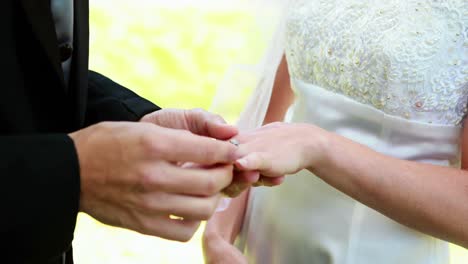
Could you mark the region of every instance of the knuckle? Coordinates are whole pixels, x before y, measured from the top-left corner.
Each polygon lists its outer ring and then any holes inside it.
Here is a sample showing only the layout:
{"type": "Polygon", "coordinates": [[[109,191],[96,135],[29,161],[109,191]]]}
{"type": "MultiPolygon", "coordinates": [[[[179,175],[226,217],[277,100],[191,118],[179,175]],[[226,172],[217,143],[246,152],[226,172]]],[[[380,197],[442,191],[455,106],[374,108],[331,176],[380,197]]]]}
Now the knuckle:
{"type": "Polygon", "coordinates": [[[152,151],[155,146],[155,141],[154,137],[150,136],[150,134],[145,133],[140,136],[140,143],[142,148],[146,151],[152,151]]]}
{"type": "Polygon", "coordinates": [[[190,110],[192,111],[191,112],[198,115],[202,115],[206,113],[208,113],[202,108],[194,108],[190,110]]]}
{"type": "Polygon", "coordinates": [[[160,205],[159,201],[156,201],[156,199],[154,197],[144,196],[140,199],[140,206],[139,206],[143,211],[148,212],[160,211],[160,205]]]}
{"type": "Polygon", "coordinates": [[[162,181],[163,176],[159,174],[158,176],[155,171],[151,169],[147,168],[141,168],[139,172],[139,184],[138,182],[139,187],[143,189],[144,190],[149,187],[153,188],[162,186],[162,181]]]}
{"type": "Polygon", "coordinates": [[[206,114],[206,111],[204,109],[200,108],[194,108],[186,112],[186,116],[190,116],[192,118],[188,118],[187,120],[191,120],[193,121],[198,120],[202,120],[204,115],[206,114]]]}
{"type": "Polygon", "coordinates": [[[153,154],[158,155],[162,155],[166,154],[171,151],[171,142],[172,142],[170,138],[161,138],[161,140],[156,141],[153,147],[153,154]]]}
{"type": "Polygon", "coordinates": [[[159,233],[159,229],[158,231],[157,225],[154,224],[153,221],[152,221],[148,219],[142,219],[140,225],[140,233],[146,234],[149,235],[158,235],[159,233]]]}
{"type": "Polygon", "coordinates": [[[142,199],[140,202],[140,206],[139,206],[142,211],[148,212],[152,212],[154,209],[154,204],[148,199],[142,199]]]}
{"type": "Polygon", "coordinates": [[[172,206],[173,205],[170,200],[168,195],[164,193],[157,193],[152,196],[151,200],[148,201],[148,203],[151,203],[149,208],[154,214],[158,214],[162,213],[167,214],[165,213],[170,213],[174,210],[172,206]]]}
{"type": "Polygon", "coordinates": [[[213,176],[215,175],[210,174],[206,179],[204,185],[203,191],[205,195],[209,195],[210,196],[215,194],[219,192],[219,189],[217,177],[213,176]]]}
{"type": "Polygon", "coordinates": [[[108,121],[104,121],[104,122],[99,123],[94,126],[102,129],[109,129],[113,127],[113,123],[108,121]]]}
{"type": "Polygon", "coordinates": [[[159,155],[165,153],[169,150],[170,150],[169,143],[169,139],[165,138],[161,135],[157,136],[154,134],[150,133],[146,133],[142,135],[141,135],[140,139],[141,145],[145,153],[153,155],[159,155]]]}
{"type": "Polygon", "coordinates": [[[203,205],[199,210],[198,212],[200,220],[206,220],[210,219],[214,212],[216,208],[216,204],[212,201],[208,201],[203,204],[203,205]]]}

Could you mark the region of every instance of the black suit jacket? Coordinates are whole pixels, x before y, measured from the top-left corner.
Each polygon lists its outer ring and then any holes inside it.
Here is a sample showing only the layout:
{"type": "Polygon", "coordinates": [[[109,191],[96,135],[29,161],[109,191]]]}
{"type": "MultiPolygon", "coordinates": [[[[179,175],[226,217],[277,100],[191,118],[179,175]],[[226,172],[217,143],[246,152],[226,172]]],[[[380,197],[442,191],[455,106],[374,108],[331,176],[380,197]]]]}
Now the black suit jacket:
{"type": "Polygon", "coordinates": [[[92,124],[106,120],[121,120],[136,121],[145,114],[160,108],[125,88],[113,82],[100,74],[88,71],[88,0],[75,0],[74,42],[73,61],[70,86],[65,86],[59,59],[59,53],[49,0],[2,0],[0,4],[0,178],[1,182],[0,203],[2,203],[0,217],[1,263],[63,263],[63,253],[68,251],[66,263],[71,263],[71,245],[79,205],[80,183],[79,166],[74,144],[66,134],[92,124]]]}

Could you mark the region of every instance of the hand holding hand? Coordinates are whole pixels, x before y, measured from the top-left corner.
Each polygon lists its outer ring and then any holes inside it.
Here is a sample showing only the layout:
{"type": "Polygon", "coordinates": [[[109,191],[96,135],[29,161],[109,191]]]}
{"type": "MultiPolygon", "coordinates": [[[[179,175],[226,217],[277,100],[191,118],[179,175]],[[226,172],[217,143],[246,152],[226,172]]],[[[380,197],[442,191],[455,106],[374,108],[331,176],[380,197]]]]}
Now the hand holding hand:
{"type": "MultiPolygon", "coordinates": [[[[235,127],[228,125],[221,116],[208,112],[202,109],[183,110],[179,109],[164,109],[147,115],[141,119],[142,122],[146,122],[169,128],[186,130],[198,135],[215,138],[221,140],[227,140],[237,135],[238,131],[235,127]]],[[[223,190],[223,193],[227,196],[232,197],[236,197],[244,190],[254,184],[259,182],[259,172],[242,172],[238,171],[234,173],[233,183],[223,190]]],[[[265,186],[271,185],[272,186],[277,185],[278,180],[276,179],[272,180],[266,179],[263,182],[265,186]]]]}
{"type": "Polygon", "coordinates": [[[246,171],[241,171],[236,168],[234,168],[233,182],[227,187],[222,191],[223,194],[231,198],[237,197],[246,190],[251,187],[272,187],[277,186],[282,184],[284,180],[284,177],[269,177],[261,175],[259,171],[252,171],[244,170],[246,171]]]}
{"type": "Polygon", "coordinates": [[[272,177],[280,177],[289,174],[293,174],[303,169],[315,166],[323,159],[325,151],[326,139],[326,131],[314,126],[305,124],[273,123],[253,131],[240,134],[236,138],[240,143],[237,153],[238,159],[235,164],[236,168],[242,171],[259,171],[263,176],[272,177]]]}
{"type": "Polygon", "coordinates": [[[173,240],[186,241],[190,239],[198,227],[201,220],[208,220],[214,212],[220,198],[220,191],[231,183],[233,166],[216,164],[232,164],[236,147],[229,143],[195,135],[186,131],[164,128],[148,123],[121,123],[101,123],[71,134],[78,153],[81,176],[80,210],[89,214],[104,223],[137,231],[144,234],[157,236],[173,240]],[[180,162],[192,162],[209,167],[202,168],[183,168],[176,165],[180,162]],[[173,215],[183,219],[172,219],[173,215]]]}

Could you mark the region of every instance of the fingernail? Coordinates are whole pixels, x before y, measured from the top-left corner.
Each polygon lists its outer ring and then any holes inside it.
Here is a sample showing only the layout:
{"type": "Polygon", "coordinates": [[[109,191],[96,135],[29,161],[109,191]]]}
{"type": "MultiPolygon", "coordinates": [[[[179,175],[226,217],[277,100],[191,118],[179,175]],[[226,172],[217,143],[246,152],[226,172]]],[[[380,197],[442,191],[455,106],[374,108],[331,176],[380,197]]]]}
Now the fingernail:
{"type": "Polygon", "coordinates": [[[248,161],[245,159],[240,159],[238,160],[237,161],[237,165],[238,163],[241,167],[246,168],[248,164],[248,161]]]}

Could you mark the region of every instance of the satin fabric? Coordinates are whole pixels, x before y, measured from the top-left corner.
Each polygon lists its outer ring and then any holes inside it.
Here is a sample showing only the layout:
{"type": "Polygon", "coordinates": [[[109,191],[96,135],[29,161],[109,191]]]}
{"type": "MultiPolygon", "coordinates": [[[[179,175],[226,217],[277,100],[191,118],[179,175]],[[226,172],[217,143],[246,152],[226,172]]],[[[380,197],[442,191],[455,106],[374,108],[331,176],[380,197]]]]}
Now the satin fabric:
{"type": "MultiPolygon", "coordinates": [[[[424,264],[449,264],[448,244],[445,242],[406,227],[343,194],[309,172],[303,171],[296,175],[288,176],[284,184],[276,188],[255,188],[251,193],[242,231],[237,241],[237,245],[246,255],[251,263],[259,263],[370,264],[388,264],[401,263],[424,264]]],[[[344,96],[300,80],[293,79],[292,83],[297,99],[288,112],[287,122],[304,122],[313,124],[367,146],[376,151],[397,158],[445,166],[460,167],[459,141],[461,130],[460,126],[430,124],[393,116],[344,96]]]]}

